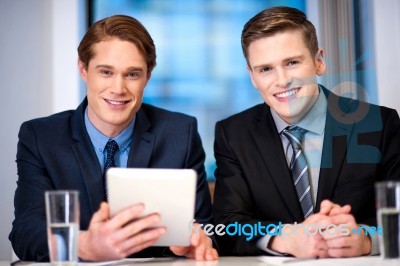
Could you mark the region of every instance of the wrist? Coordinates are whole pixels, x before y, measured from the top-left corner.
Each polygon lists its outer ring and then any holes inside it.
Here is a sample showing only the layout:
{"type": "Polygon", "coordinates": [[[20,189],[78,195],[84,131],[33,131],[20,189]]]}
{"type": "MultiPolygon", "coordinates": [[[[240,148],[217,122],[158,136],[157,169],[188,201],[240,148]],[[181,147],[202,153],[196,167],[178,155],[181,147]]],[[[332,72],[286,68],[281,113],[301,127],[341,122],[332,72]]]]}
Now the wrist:
{"type": "Polygon", "coordinates": [[[289,253],[285,243],[285,239],[282,238],[282,236],[273,236],[269,242],[268,246],[267,248],[276,252],[283,253],[289,253]]]}
{"type": "Polygon", "coordinates": [[[363,255],[367,255],[371,254],[372,248],[372,241],[370,236],[368,235],[364,235],[364,239],[366,239],[362,242],[364,243],[363,248],[363,255]]]}
{"type": "Polygon", "coordinates": [[[79,232],[78,241],[78,256],[80,260],[87,261],[91,261],[93,260],[90,255],[90,252],[86,249],[90,246],[86,243],[88,243],[88,232],[86,231],[81,231],[79,232]]]}

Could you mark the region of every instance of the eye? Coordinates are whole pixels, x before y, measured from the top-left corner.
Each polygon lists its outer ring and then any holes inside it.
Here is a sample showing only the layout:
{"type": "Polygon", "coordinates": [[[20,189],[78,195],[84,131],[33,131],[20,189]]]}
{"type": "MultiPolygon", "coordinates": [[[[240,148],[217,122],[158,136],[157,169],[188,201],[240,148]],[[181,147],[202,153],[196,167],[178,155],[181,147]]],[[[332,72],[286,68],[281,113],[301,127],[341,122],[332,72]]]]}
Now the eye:
{"type": "Polygon", "coordinates": [[[270,67],[261,67],[259,70],[260,73],[264,73],[269,72],[273,69],[270,67]]]}
{"type": "Polygon", "coordinates": [[[295,60],[291,60],[293,61],[289,61],[287,65],[290,66],[298,64],[299,62],[295,60]]]}
{"type": "Polygon", "coordinates": [[[112,72],[109,70],[105,69],[101,69],[100,72],[102,75],[108,76],[112,75],[112,72]]]}
{"type": "Polygon", "coordinates": [[[136,72],[129,72],[127,75],[128,78],[132,78],[135,79],[139,77],[140,77],[140,73],[136,72]]]}

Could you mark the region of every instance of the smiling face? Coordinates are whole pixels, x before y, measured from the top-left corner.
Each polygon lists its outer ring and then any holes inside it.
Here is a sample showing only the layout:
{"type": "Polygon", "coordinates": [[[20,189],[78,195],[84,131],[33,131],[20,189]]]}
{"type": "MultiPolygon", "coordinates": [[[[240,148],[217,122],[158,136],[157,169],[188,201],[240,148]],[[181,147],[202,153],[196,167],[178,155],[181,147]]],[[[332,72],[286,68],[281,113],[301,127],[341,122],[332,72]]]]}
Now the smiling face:
{"type": "Polygon", "coordinates": [[[81,61],[77,61],[81,77],[85,81],[87,86],[88,114],[89,119],[96,128],[105,135],[109,137],[114,137],[127,127],[141,106],[144,89],[150,77],[144,57],[133,43],[116,38],[112,38],[97,43],[92,47],[94,54],[86,69],[81,61]]]}
{"type": "Polygon", "coordinates": [[[277,112],[280,117],[290,124],[296,123],[304,117],[316,101],[319,92],[316,79],[316,75],[322,75],[325,71],[325,65],[322,58],[323,54],[323,50],[319,49],[317,55],[312,55],[305,43],[301,31],[297,30],[290,30],[277,33],[269,37],[265,37],[252,42],[248,48],[248,70],[253,84],[259,91],[263,99],[271,108],[277,112]]]}

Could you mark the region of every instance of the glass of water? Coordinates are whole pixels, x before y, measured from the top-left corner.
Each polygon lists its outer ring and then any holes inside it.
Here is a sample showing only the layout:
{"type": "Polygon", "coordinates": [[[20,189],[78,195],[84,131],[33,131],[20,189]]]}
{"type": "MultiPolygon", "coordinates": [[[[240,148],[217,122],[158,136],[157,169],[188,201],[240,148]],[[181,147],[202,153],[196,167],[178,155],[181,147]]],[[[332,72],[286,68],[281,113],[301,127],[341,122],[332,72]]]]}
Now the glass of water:
{"type": "Polygon", "coordinates": [[[49,253],[51,264],[55,266],[70,266],[77,265],[78,259],[78,247],[79,221],[79,191],[67,190],[63,191],[46,191],[45,194],[46,212],[47,222],[47,230],[49,253]]]}
{"type": "Polygon", "coordinates": [[[383,234],[379,234],[379,240],[381,257],[385,259],[400,259],[400,181],[386,181],[384,182],[379,182],[375,184],[376,200],[378,224],[383,230],[383,234]]]}

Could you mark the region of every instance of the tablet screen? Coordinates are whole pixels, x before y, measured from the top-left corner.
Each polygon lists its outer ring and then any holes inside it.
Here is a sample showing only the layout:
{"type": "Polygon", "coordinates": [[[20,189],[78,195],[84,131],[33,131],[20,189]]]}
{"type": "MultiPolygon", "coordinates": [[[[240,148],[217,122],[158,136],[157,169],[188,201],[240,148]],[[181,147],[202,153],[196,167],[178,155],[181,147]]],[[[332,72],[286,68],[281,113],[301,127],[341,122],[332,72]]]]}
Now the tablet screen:
{"type": "Polygon", "coordinates": [[[191,227],[194,217],[195,198],[197,175],[195,171],[190,169],[153,169],[131,168],[110,168],[107,173],[108,202],[109,204],[111,217],[132,205],[142,203],[146,206],[143,215],[157,212],[161,215],[161,225],[166,227],[167,231],[154,246],[186,246],[190,245],[191,227]]]}

